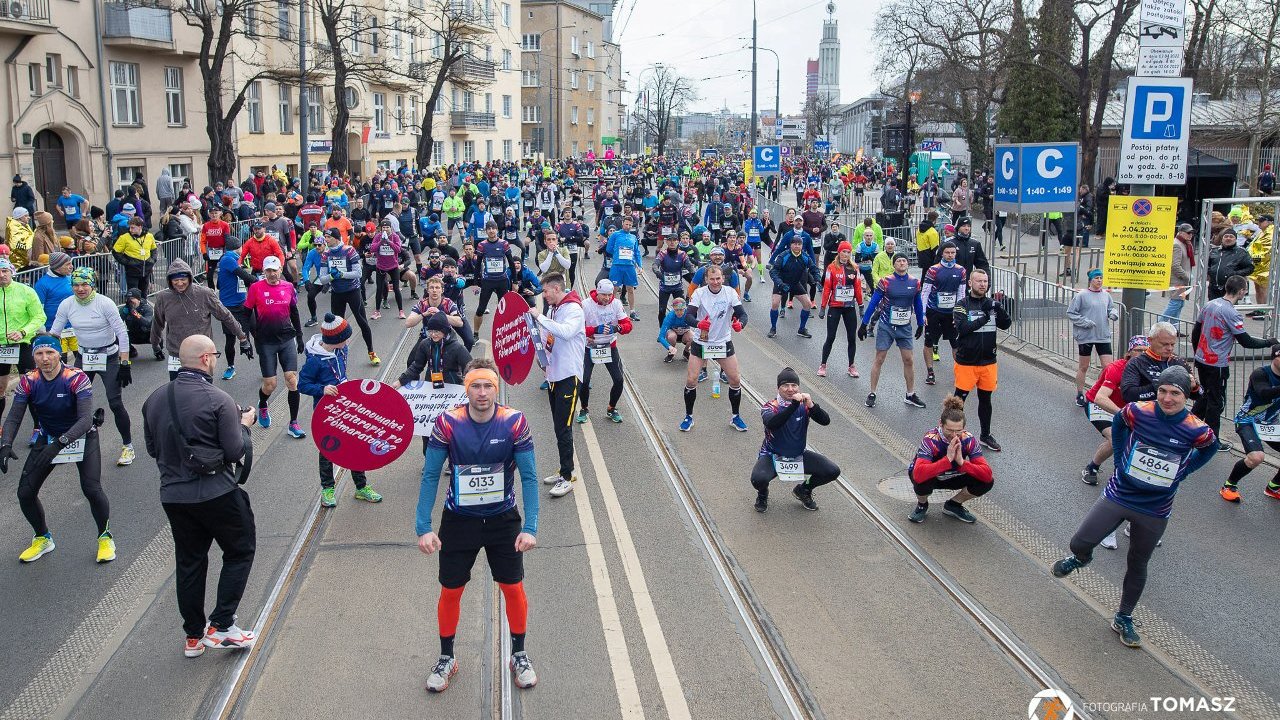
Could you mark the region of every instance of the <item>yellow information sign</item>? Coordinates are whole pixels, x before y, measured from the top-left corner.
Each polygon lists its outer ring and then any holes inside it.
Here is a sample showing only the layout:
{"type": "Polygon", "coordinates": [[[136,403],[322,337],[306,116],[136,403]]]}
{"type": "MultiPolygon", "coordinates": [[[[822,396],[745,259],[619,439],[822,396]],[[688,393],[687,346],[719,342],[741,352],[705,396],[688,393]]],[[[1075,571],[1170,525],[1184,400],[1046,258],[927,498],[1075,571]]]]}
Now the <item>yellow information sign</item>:
{"type": "Polygon", "coordinates": [[[1158,290],[1169,289],[1170,282],[1177,203],[1177,198],[1137,196],[1112,196],[1108,210],[1103,271],[1103,280],[1106,287],[1158,290]]]}
{"type": "Polygon", "coordinates": [[[748,159],[743,161],[744,181],[750,183],[753,178],[753,165],[751,160],[748,159]]]}

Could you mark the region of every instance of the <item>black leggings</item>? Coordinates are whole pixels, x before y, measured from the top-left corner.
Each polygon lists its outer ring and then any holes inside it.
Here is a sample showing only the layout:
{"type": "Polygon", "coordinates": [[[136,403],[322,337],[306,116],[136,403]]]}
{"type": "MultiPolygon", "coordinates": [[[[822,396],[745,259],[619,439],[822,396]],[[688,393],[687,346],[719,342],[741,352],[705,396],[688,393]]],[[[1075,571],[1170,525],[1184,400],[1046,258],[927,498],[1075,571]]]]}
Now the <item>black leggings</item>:
{"type": "Polygon", "coordinates": [[[360,328],[363,340],[369,352],[373,352],[372,335],[365,313],[365,305],[361,294],[356,288],[343,292],[331,291],[331,312],[338,317],[344,317],[347,309],[351,309],[355,322],[360,328]]]}
{"type": "Polygon", "coordinates": [[[853,365],[855,361],[856,347],[856,334],[858,326],[857,306],[828,307],[826,320],[827,326],[826,336],[823,347],[821,363],[826,364],[831,351],[842,320],[844,324],[847,340],[847,352],[849,365],[853,365]]]}
{"type": "Polygon", "coordinates": [[[387,285],[391,284],[399,312],[403,310],[403,305],[399,275],[399,269],[385,271],[381,270],[376,270],[375,309],[380,311],[388,297],[387,285]]]}
{"type": "Polygon", "coordinates": [[[317,318],[317,305],[316,298],[324,290],[324,286],[311,282],[305,284],[306,289],[307,303],[310,318],[317,318]]]}
{"type": "MultiPolygon", "coordinates": [[[[118,383],[119,355],[118,351],[107,355],[106,371],[86,371],[86,375],[92,383],[96,375],[102,374],[109,408],[111,409],[116,427],[121,437],[123,444],[128,445],[132,443],[131,434],[131,423],[129,414],[122,401],[122,391],[118,383]]],[[[83,368],[83,353],[77,353],[77,367],[83,368]]]]}
{"type": "Polygon", "coordinates": [[[480,291],[475,314],[476,317],[482,317],[487,309],[489,300],[491,296],[496,296],[496,299],[500,301],[511,289],[511,284],[509,280],[505,279],[492,280],[486,279],[480,282],[480,291]]]}
{"type": "MultiPolygon", "coordinates": [[[[239,339],[223,326],[224,334],[224,359],[229,367],[235,367],[236,353],[239,346],[239,339]]],[[[243,305],[238,305],[227,308],[239,324],[242,332],[247,335],[252,331],[251,323],[253,319],[252,311],[246,310],[243,305]]]]}
{"type": "MultiPolygon", "coordinates": [[[[85,437],[84,459],[75,464],[78,472],[82,492],[88,501],[99,535],[107,531],[110,511],[109,502],[101,484],[101,460],[97,429],[91,429],[85,437]]],[[[38,465],[34,462],[39,450],[39,445],[28,453],[19,482],[17,492],[20,508],[36,535],[43,535],[49,532],[42,505],[38,498],[39,491],[48,477],[59,465],[46,463],[38,465]]]]}
{"type": "MultiPolygon", "coordinates": [[[[804,473],[809,476],[802,484],[810,490],[833,481],[837,479],[841,473],[840,468],[832,461],[816,451],[806,450],[802,453],[804,473]]],[[[752,470],[750,482],[760,493],[767,494],[770,482],[776,477],[776,472],[771,455],[765,455],[758,458],[752,470]]]]}
{"type": "Polygon", "coordinates": [[[660,326],[665,319],[670,299],[675,298],[684,298],[684,292],[682,288],[674,290],[659,290],[659,307],[657,319],[660,326]]]}
{"type": "MultiPolygon", "coordinates": [[[[621,362],[618,347],[611,347],[612,361],[603,364],[612,379],[612,384],[609,395],[609,403],[608,408],[615,408],[621,396],[623,388],[623,379],[621,362]]],[[[595,363],[593,363],[590,354],[590,344],[585,351],[583,374],[579,391],[580,402],[579,407],[583,410],[587,410],[590,393],[591,379],[595,363]]]]}
{"type": "Polygon", "coordinates": [[[1131,615],[1142,594],[1147,578],[1147,565],[1168,524],[1168,518],[1155,517],[1129,509],[1101,495],[1087,514],[1070,542],[1071,553],[1086,566],[1092,560],[1094,548],[1107,536],[1113,532],[1126,520],[1130,523],[1130,539],[1126,572],[1123,580],[1121,600],[1118,612],[1125,615],[1131,615]]]}
{"type": "MultiPolygon", "coordinates": [[[[980,437],[986,436],[991,434],[991,424],[993,408],[992,401],[993,391],[989,391],[978,389],[978,412],[981,432],[980,437]]],[[[954,395],[963,401],[967,399],[970,390],[961,390],[957,388],[954,392],[954,395]]]]}

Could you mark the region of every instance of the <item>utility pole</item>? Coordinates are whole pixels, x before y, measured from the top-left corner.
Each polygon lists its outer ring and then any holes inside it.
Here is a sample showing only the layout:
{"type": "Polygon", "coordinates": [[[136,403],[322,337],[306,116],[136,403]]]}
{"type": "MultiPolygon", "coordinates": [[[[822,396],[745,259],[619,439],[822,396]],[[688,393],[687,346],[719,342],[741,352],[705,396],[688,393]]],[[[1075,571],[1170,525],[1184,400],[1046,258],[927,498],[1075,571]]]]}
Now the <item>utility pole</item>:
{"type": "Polygon", "coordinates": [[[757,141],[757,125],[758,121],[757,110],[757,25],[756,0],[752,0],[753,13],[752,24],[752,56],[751,79],[751,109],[750,140],[747,144],[753,147],[757,141]]]}
{"type": "Polygon", "coordinates": [[[913,99],[912,94],[909,94],[906,106],[905,128],[903,132],[902,141],[902,164],[900,170],[900,191],[905,195],[908,172],[908,166],[913,143],[912,115],[913,99]]]}
{"type": "Polygon", "coordinates": [[[306,32],[307,28],[306,7],[309,0],[299,0],[299,96],[298,100],[299,116],[300,166],[301,191],[305,197],[309,187],[309,159],[308,120],[308,105],[306,101],[307,90],[306,77],[306,51],[307,43],[306,32]]]}

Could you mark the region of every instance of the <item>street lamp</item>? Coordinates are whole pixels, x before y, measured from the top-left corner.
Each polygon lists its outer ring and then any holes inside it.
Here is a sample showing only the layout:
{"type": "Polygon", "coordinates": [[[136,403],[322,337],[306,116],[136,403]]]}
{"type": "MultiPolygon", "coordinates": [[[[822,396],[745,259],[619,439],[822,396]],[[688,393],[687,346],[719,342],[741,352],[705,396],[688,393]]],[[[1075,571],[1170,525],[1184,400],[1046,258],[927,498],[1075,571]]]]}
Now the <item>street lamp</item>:
{"type": "MultiPolygon", "coordinates": [[[[775,112],[774,118],[776,125],[780,119],[780,59],[777,52],[767,47],[760,46],[758,49],[766,51],[774,54],[776,63],[775,112]]],[[[752,129],[753,133],[752,144],[754,145],[756,141],[754,134],[756,129],[753,123],[752,129]]],[[[776,132],[772,139],[776,141],[776,132]]],[[[754,116],[754,106],[753,108],[753,118],[754,116]]]]}
{"type": "MultiPolygon", "coordinates": [[[[650,115],[649,103],[651,93],[643,90],[644,87],[642,79],[646,72],[660,70],[665,66],[661,63],[655,63],[642,69],[637,76],[637,88],[644,92],[645,96],[645,112],[646,122],[653,122],[649,119],[650,115]]],[[[648,127],[642,128],[642,145],[648,146],[648,127]]],[[[643,148],[641,154],[643,154],[643,148]]]]}

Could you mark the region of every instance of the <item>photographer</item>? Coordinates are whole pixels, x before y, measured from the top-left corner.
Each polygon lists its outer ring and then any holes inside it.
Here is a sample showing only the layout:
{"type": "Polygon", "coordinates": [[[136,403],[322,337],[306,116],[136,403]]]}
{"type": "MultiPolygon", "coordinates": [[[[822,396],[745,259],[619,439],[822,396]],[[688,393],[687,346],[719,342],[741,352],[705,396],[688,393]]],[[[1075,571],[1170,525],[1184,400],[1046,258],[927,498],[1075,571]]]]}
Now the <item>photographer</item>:
{"type": "Polygon", "coordinates": [[[171,526],[175,544],[177,601],[186,637],[185,656],[198,657],[206,647],[250,648],[256,636],[235,626],[235,614],[246,585],[256,550],[255,525],[248,495],[239,487],[247,478],[252,459],[252,443],[249,428],[257,417],[254,408],[239,408],[231,396],[214,386],[212,376],[220,355],[211,337],[194,333],[183,340],[179,348],[180,370],[174,380],[154,391],[143,405],[145,443],[148,454],[156,460],[160,476],[160,499],[171,526]],[[223,566],[219,582],[216,607],[206,619],[204,603],[210,541],[216,541],[223,554],[223,566]]]}

